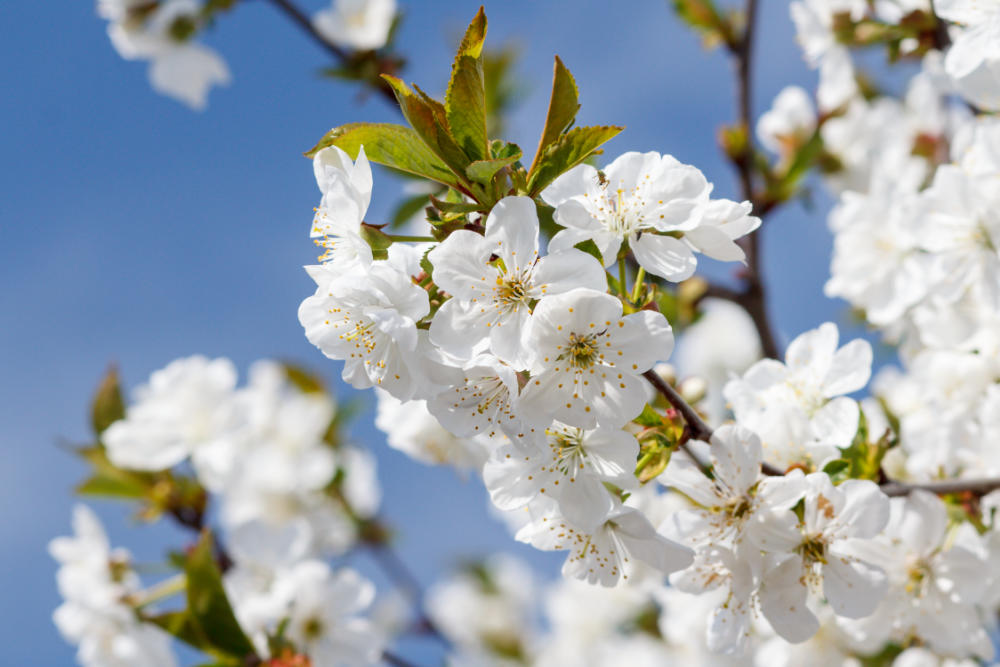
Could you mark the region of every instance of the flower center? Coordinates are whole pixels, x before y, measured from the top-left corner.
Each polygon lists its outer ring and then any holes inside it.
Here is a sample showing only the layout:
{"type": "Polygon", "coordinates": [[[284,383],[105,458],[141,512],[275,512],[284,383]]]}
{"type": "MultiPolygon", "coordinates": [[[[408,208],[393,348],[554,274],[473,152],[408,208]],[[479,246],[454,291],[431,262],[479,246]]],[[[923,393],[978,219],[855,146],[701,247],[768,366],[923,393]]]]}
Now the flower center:
{"type": "Polygon", "coordinates": [[[571,333],[569,337],[568,351],[562,357],[566,358],[571,366],[580,369],[585,369],[593,366],[597,359],[598,355],[598,348],[597,341],[599,334],[581,334],[571,333]]]}
{"type": "Polygon", "coordinates": [[[314,641],[322,637],[324,630],[324,626],[322,620],[319,618],[314,616],[307,619],[303,624],[302,629],[303,635],[307,641],[314,641]]]}
{"type": "Polygon", "coordinates": [[[527,276],[514,274],[516,275],[498,276],[496,283],[497,285],[494,291],[496,301],[509,310],[515,310],[521,305],[526,303],[529,289],[530,289],[530,282],[527,276]]]}

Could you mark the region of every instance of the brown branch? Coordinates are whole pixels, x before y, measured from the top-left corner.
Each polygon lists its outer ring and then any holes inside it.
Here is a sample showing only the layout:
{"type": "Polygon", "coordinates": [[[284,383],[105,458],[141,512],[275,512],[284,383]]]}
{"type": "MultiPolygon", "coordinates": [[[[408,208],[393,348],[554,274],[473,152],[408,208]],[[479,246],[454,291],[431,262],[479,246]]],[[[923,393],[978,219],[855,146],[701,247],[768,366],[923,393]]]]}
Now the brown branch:
{"type": "Polygon", "coordinates": [[[394,667],[416,667],[415,663],[412,663],[397,655],[389,651],[383,651],[382,656],[382,661],[394,667]]]}
{"type": "MultiPolygon", "coordinates": [[[[734,60],[737,89],[737,105],[738,121],[745,138],[745,145],[739,153],[731,156],[739,178],[743,199],[751,203],[755,214],[762,217],[773,206],[759,195],[754,184],[754,157],[757,152],[753,141],[752,114],[753,70],[752,65],[758,9],[758,0],[747,0],[745,11],[745,28],[740,38],[730,45],[730,52],[734,60]]],[[[728,298],[743,307],[752,319],[760,339],[763,353],[768,358],[781,358],[781,353],[768,316],[767,298],[761,268],[760,228],[738,241],[746,254],[747,272],[745,277],[746,287],[742,292],[734,292],[728,298]]]]}
{"type": "MultiPolygon", "coordinates": [[[[706,442],[710,442],[713,431],[702,419],[694,409],[680,395],[677,391],[652,370],[648,370],[642,374],[658,392],[681,414],[692,437],[706,442]]],[[[762,462],[762,471],[765,475],[774,476],[780,476],[784,474],[780,469],[766,462],[762,462]]],[[[682,449],[705,471],[709,467],[703,462],[687,447],[687,442],[682,444],[682,449]]]]}
{"type": "MultiPolygon", "coordinates": [[[[332,42],[315,28],[310,17],[290,0],[267,0],[283,13],[316,43],[342,64],[348,64],[352,59],[352,53],[332,42]]],[[[379,78],[366,82],[393,106],[397,105],[395,95],[386,83],[379,78]]],[[[384,67],[379,66],[381,74],[384,67]]]]}
{"type": "Polygon", "coordinates": [[[967,492],[979,496],[984,495],[1000,488],[1000,477],[991,479],[959,479],[922,483],[907,483],[895,481],[880,485],[881,490],[888,496],[904,496],[915,490],[923,490],[940,495],[944,495],[967,492]]]}
{"type": "Polygon", "coordinates": [[[374,560],[394,585],[408,597],[415,610],[416,620],[412,629],[416,633],[430,636],[450,647],[449,641],[426,614],[423,607],[423,590],[416,577],[387,541],[383,540],[378,542],[370,542],[369,546],[374,560]]]}

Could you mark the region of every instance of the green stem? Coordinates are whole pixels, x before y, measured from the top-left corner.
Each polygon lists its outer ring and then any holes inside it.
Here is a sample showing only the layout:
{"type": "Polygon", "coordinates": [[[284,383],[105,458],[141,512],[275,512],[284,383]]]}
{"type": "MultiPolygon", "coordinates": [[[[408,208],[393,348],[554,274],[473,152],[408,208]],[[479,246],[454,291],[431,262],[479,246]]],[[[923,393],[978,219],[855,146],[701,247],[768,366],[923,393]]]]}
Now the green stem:
{"type": "Polygon", "coordinates": [[[619,292],[622,297],[627,299],[628,296],[626,278],[626,266],[624,253],[618,256],[619,287],[619,292]]]}
{"type": "Polygon", "coordinates": [[[404,235],[389,234],[387,235],[393,242],[415,242],[419,243],[428,242],[435,242],[438,240],[430,236],[404,235]]]}
{"type": "Polygon", "coordinates": [[[661,450],[658,448],[652,448],[638,460],[635,470],[635,475],[638,476],[654,457],[659,454],[661,450]]]}
{"type": "Polygon", "coordinates": [[[645,277],[645,269],[640,265],[636,275],[634,286],[633,287],[631,299],[634,304],[638,304],[645,277]]]}
{"type": "Polygon", "coordinates": [[[129,602],[134,608],[139,609],[160,600],[167,598],[184,591],[186,587],[187,582],[185,574],[181,573],[176,575],[130,597],[129,602]]]}

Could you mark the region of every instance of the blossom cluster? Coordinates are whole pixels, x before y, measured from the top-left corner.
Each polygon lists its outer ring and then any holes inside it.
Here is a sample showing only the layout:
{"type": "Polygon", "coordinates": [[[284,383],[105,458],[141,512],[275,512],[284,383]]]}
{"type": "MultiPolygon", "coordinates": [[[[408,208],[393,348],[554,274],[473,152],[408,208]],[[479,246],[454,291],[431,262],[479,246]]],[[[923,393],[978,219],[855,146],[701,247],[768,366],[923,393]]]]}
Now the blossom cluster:
{"type": "MultiPolygon", "coordinates": [[[[950,575],[934,572],[933,557],[966,559],[986,571],[990,542],[963,523],[961,550],[946,526],[921,543],[911,543],[904,521],[934,523],[945,505],[927,493],[890,501],[872,480],[835,477],[858,442],[876,431],[882,413],[869,407],[870,419],[851,395],[867,386],[871,374],[872,346],[860,339],[838,347],[838,329],[830,322],[792,341],[783,362],[769,358],[733,369],[723,392],[735,422],[718,425],[710,442],[689,441],[695,459],[677,452],[652,484],[641,475],[650,414],[669,417],[641,374],[668,372],[661,364],[673,350],[673,330],[659,311],[636,308],[621,277],[603,272],[630,251],[640,284],[646,272],[666,280],[684,280],[693,272],[697,251],[720,259],[741,260],[742,252],[733,241],[760,224],[744,204],[713,199],[701,172],[664,155],[626,153],[601,170],[581,165],[561,176],[540,195],[559,227],[542,255],[536,201],[507,196],[468,226],[414,245],[395,242],[377,259],[366,234],[373,179],[362,147],[355,162],[338,147],[317,152],[313,166],[322,197],[312,225],[312,237],[325,250],[321,264],[306,268],[318,287],[298,311],[308,339],[331,358],[345,361],[343,377],[355,387],[378,387],[380,426],[391,445],[426,463],[446,463],[479,472],[495,506],[520,540],[543,550],[567,551],[563,575],[606,586],[664,588],[709,596],[705,648],[737,656],[759,649],[768,633],[784,642],[805,643],[827,625],[851,640],[844,650],[864,654],[891,642],[936,641],[912,620],[945,600],[963,621],[964,640],[933,645],[942,653],[990,655],[982,613],[994,601],[958,591],[950,575]],[[899,559],[919,560],[906,577],[896,577],[899,559]],[[769,477],[762,472],[765,461],[790,473],[769,477]]],[[[458,646],[507,646],[518,630],[491,627],[502,611],[496,611],[473,640],[466,636],[476,627],[454,622],[458,646]]],[[[468,602],[432,606],[445,626],[468,602]]]]}
{"type": "Polygon", "coordinates": [[[541,255],[537,204],[529,197],[503,197],[474,229],[457,229],[439,243],[390,245],[385,259],[376,259],[364,235],[372,187],[371,171],[362,147],[355,162],[340,148],[330,146],[315,155],[314,170],[322,196],[310,233],[325,250],[322,264],[307,268],[318,290],[303,302],[298,313],[310,341],[331,358],[345,361],[343,378],[356,388],[379,387],[382,425],[390,431],[389,441],[422,459],[479,467],[496,508],[530,516],[517,538],[544,550],[568,550],[565,573],[610,586],[628,577],[636,558],[670,573],[690,562],[690,551],[662,537],[642,512],[623,501],[637,484],[634,472],[640,444],[624,426],[643,411],[652,394],[642,374],[670,355],[674,340],[670,324],[658,311],[629,307],[608,291],[606,269],[630,248],[641,270],[675,281],[692,275],[697,252],[729,260],[743,257],[734,240],[756,227],[760,220],[749,216],[748,205],[711,198],[711,186],[697,169],[656,153],[626,153],[601,172],[585,164],[562,175],[542,195],[563,227],[541,255]],[[589,240],[598,251],[593,255],[575,247],[589,240]]]}
{"type": "MultiPolygon", "coordinates": [[[[374,585],[350,568],[331,569],[327,561],[357,544],[359,524],[376,513],[380,499],[373,458],[365,450],[330,438],[337,405],[326,392],[294,380],[296,371],[270,360],[254,363],[245,386],[237,386],[237,372],[229,359],[181,358],[152,374],[148,383],[138,388],[123,417],[113,422],[100,436],[107,459],[117,470],[170,475],[160,482],[164,485],[191,469],[195,481],[211,495],[225,548],[223,583],[236,617],[260,657],[269,657],[275,633],[319,664],[372,664],[381,657],[382,631],[361,614],[374,602],[374,585]]],[[[67,601],[54,617],[65,637],[79,645],[82,665],[132,664],[173,665],[164,634],[151,624],[138,622],[132,604],[149,611],[127,553],[109,550],[106,537],[93,513],[81,504],[74,515],[76,538],[58,538],[50,548],[60,564],[60,589],[67,601]]]]}

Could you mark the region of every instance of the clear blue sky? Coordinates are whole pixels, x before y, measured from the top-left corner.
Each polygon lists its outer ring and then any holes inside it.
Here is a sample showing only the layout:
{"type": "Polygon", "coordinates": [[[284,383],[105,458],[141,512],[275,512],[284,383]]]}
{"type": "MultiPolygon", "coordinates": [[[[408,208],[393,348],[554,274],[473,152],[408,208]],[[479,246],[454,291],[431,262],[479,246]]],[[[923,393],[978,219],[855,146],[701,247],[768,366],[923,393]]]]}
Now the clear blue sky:
{"type": "MultiPolygon", "coordinates": [[[[57,445],[87,438],[86,408],[95,383],[110,361],[118,362],[130,387],[178,355],[229,355],[242,369],[261,356],[287,358],[314,366],[333,382],[341,370],[306,342],[296,316],[297,305],[312,289],[301,267],[316,256],[306,233],[318,195],[304,151],[331,126],[358,120],[394,120],[396,114],[378,97],[359,105],[355,87],[316,76],[326,56],[265,2],[248,0],[218,23],[205,40],[224,54],[234,75],[232,86],[212,92],[208,111],[198,114],[150,90],[144,64],[122,61],[113,50],[90,2],[1,2],[0,137],[0,276],[0,370],[0,436],[4,454],[0,469],[0,644],[5,665],[72,665],[73,650],[58,637],[49,617],[58,600],[46,542],[69,529],[71,490],[85,469],[57,445]]],[[[487,4],[492,45],[512,40],[524,48],[519,68],[530,90],[513,119],[509,139],[533,148],[546,106],[553,53],[560,55],[577,77],[583,106],[578,123],[623,123],[628,129],[608,146],[608,156],[633,149],[667,152],[704,170],[720,195],[735,197],[733,177],[715,146],[716,127],[733,116],[730,68],[722,52],[705,52],[661,0],[607,3],[603,1],[539,2],[506,0],[487,4]]],[[[386,448],[367,417],[355,427],[356,436],[378,454],[387,516],[400,524],[400,547],[425,584],[463,557],[503,549],[529,558],[551,575],[562,560],[555,554],[537,554],[513,542],[486,513],[486,495],[477,481],[462,482],[448,470],[423,467],[386,448]]],[[[793,207],[767,222],[765,249],[776,320],[785,339],[828,319],[842,319],[845,305],[823,299],[830,243],[822,216],[793,207]]],[[[438,94],[445,85],[454,42],[480,2],[400,2],[408,12],[398,42],[411,61],[405,77],[438,94]]],[[[794,43],[786,2],[763,3],[755,111],[759,112],[785,83],[814,84],[794,43]]],[[[99,504],[115,540],[148,561],[164,542],[162,530],[131,527],[122,506],[99,504]]],[[[376,173],[372,219],[387,215],[398,194],[394,183],[376,173]]],[[[313,11],[325,3],[300,0],[313,11]]]]}

